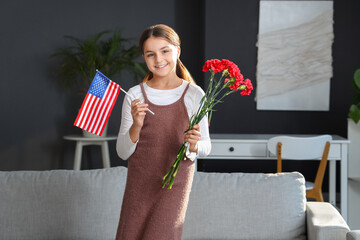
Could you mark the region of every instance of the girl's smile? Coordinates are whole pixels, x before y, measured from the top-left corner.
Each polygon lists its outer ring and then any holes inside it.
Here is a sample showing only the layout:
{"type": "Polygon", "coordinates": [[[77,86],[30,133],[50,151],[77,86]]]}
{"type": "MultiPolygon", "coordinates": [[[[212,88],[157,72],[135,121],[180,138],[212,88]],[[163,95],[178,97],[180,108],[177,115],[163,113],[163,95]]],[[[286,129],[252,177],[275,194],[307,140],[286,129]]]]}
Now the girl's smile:
{"type": "Polygon", "coordinates": [[[156,67],[156,68],[161,69],[169,65],[167,64],[163,64],[165,65],[157,66],[156,67]]]}

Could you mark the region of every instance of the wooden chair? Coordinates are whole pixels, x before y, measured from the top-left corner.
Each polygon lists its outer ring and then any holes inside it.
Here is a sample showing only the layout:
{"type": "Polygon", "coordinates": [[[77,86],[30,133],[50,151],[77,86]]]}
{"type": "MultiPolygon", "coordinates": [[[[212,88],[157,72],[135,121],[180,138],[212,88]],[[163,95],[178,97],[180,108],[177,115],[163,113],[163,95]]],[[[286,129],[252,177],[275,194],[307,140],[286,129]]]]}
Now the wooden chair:
{"type": "Polygon", "coordinates": [[[330,144],[332,137],[329,135],[321,135],[314,137],[298,137],[282,136],[278,136],[271,138],[268,142],[267,147],[270,153],[277,156],[277,173],[282,172],[282,159],[293,160],[308,160],[321,159],[317,172],[314,183],[312,182],[306,181],[306,198],[312,198],[319,202],[323,202],[322,188],[322,184],[326,168],[327,163],[330,144]]]}

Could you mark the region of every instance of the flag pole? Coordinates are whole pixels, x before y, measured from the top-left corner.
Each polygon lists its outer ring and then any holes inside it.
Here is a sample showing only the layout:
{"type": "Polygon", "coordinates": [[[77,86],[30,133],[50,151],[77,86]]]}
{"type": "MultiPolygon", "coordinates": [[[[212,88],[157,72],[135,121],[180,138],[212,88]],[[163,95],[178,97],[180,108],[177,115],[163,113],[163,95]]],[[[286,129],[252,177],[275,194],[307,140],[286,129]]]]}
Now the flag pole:
{"type": "MultiPolygon", "coordinates": [[[[130,96],[130,97],[133,101],[133,97],[128,93],[124,90],[122,89],[124,88],[120,88],[121,92],[122,90],[126,95],[130,96]]],[[[154,111],[153,113],[149,108],[148,110],[151,114],[155,115],[154,111]]]]}

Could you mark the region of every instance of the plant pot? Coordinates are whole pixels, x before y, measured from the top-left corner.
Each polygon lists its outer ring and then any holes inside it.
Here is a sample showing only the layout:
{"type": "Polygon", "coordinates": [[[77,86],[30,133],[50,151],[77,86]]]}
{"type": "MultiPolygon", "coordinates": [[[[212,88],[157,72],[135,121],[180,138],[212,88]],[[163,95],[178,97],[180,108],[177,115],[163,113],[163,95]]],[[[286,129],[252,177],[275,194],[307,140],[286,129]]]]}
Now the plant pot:
{"type": "Polygon", "coordinates": [[[97,135],[84,130],[82,130],[83,135],[84,137],[93,138],[97,138],[106,137],[107,133],[108,124],[106,124],[106,125],[103,132],[101,136],[99,136],[97,135]]]}

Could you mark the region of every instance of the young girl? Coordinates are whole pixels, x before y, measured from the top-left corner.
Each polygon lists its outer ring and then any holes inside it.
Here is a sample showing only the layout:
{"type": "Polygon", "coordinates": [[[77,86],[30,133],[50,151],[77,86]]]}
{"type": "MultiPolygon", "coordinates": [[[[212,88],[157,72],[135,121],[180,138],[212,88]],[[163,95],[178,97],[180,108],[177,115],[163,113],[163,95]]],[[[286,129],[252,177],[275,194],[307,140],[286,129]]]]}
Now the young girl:
{"type": "Polygon", "coordinates": [[[180,60],[180,39],[173,29],[165,25],[155,25],[146,29],[140,37],[140,46],[149,72],[142,83],[130,89],[128,93],[133,96],[134,100],[126,95],[123,103],[121,124],[117,142],[117,153],[123,160],[128,159],[128,174],[116,239],[121,240],[181,240],[184,221],[195,168],[194,161],[197,156],[205,156],[209,154],[211,149],[208,126],[208,119],[205,118],[191,130],[184,134],[189,125],[189,119],[197,111],[201,99],[204,94],[201,88],[195,85],[189,73],[180,60]],[[187,160],[182,161],[171,191],[162,187],[161,180],[175,160],[178,151],[183,142],[187,142],[188,146],[186,154],[187,160]],[[156,114],[151,114],[148,109],[156,114]]]}

